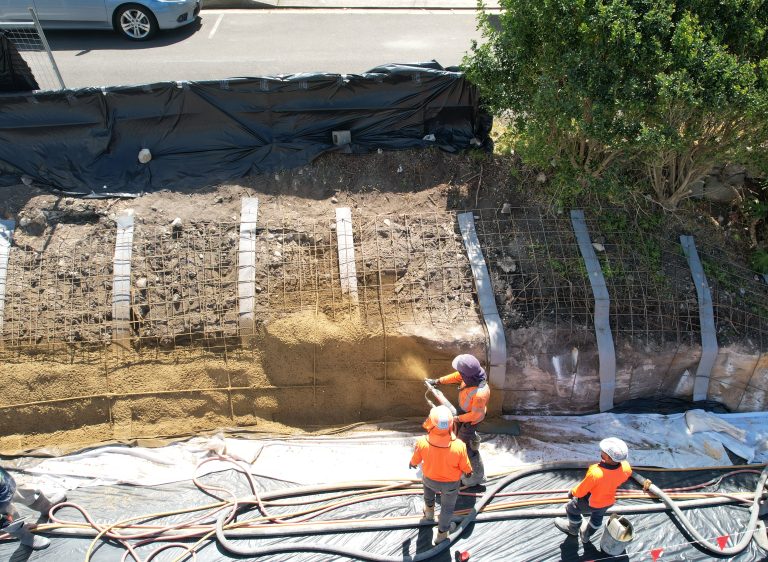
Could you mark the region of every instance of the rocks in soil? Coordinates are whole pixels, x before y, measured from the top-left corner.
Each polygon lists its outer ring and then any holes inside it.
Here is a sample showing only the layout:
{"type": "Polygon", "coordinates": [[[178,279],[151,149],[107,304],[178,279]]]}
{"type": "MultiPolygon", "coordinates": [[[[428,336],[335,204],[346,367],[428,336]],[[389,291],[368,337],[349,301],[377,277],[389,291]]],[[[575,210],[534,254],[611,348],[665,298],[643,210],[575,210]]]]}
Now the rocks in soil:
{"type": "Polygon", "coordinates": [[[514,273],[517,269],[517,265],[514,259],[509,256],[503,256],[497,263],[498,267],[505,273],[514,273]]]}
{"type": "Polygon", "coordinates": [[[30,216],[24,216],[19,219],[19,227],[26,233],[33,236],[38,236],[44,233],[48,224],[48,220],[45,214],[42,211],[38,211],[30,216]]]}

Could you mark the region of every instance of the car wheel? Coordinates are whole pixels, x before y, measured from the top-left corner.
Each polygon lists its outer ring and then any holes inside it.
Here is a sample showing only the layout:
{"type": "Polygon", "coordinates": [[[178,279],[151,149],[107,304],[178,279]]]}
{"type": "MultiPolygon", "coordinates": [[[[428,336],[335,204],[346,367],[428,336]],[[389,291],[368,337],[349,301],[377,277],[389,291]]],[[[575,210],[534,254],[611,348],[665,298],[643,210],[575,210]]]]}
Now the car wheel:
{"type": "Polygon", "coordinates": [[[116,30],[125,38],[135,41],[144,41],[149,39],[154,36],[158,29],[158,25],[156,19],[153,14],[148,8],[138,5],[126,5],[119,9],[116,16],[116,30]]]}

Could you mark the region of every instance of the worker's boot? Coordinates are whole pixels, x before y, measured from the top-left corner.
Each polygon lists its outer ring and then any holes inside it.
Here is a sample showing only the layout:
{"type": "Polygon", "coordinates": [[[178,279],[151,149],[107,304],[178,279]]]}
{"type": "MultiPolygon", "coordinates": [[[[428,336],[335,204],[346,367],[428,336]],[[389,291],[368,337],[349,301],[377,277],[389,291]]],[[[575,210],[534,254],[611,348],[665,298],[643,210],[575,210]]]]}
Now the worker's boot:
{"type": "Polygon", "coordinates": [[[3,530],[12,536],[20,540],[21,544],[29,547],[34,550],[41,550],[47,548],[50,544],[50,540],[44,537],[36,535],[30,532],[26,525],[23,521],[17,521],[5,527],[3,530]]]}
{"type": "Polygon", "coordinates": [[[452,522],[448,530],[443,532],[438,530],[435,535],[433,542],[434,545],[437,545],[442,542],[449,539],[449,535],[456,530],[457,526],[456,523],[452,522]]]}
{"type": "Polygon", "coordinates": [[[554,524],[556,528],[565,533],[572,536],[577,536],[579,533],[579,525],[573,523],[567,518],[559,517],[554,520],[554,524]]]}
{"type": "Polygon", "coordinates": [[[53,506],[66,500],[66,494],[62,492],[55,493],[50,498],[41,492],[39,492],[32,503],[27,506],[31,509],[47,515],[53,506]]]}
{"type": "Polygon", "coordinates": [[[590,541],[592,537],[598,529],[592,526],[589,519],[585,519],[582,524],[579,533],[580,538],[582,543],[586,543],[590,541]]]}
{"type": "Polygon", "coordinates": [[[423,516],[422,521],[435,522],[435,506],[426,506],[425,504],[423,511],[423,516]]]}

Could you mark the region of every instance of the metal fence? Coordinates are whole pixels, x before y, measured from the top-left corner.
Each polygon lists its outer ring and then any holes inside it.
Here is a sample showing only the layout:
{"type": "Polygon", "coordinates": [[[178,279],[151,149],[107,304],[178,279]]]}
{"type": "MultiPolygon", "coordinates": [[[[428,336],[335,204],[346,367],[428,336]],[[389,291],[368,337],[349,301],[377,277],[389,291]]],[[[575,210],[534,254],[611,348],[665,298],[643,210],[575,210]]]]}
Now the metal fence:
{"type": "Polygon", "coordinates": [[[0,30],[13,44],[29,67],[37,82],[41,91],[46,90],[60,90],[66,87],[39,21],[33,9],[30,7],[30,20],[23,22],[10,22],[0,20],[0,30]]]}

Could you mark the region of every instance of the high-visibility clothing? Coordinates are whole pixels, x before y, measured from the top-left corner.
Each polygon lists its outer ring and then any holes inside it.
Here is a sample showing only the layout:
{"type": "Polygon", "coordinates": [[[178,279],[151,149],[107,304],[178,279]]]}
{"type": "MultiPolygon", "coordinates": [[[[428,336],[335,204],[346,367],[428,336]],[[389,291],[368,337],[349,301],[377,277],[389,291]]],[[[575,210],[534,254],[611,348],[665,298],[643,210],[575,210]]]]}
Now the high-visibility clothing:
{"type": "Polygon", "coordinates": [[[460,374],[457,370],[456,372],[440,377],[438,380],[440,384],[454,384],[461,383],[459,394],[459,406],[463,413],[458,416],[458,421],[476,425],[484,419],[487,410],[487,406],[490,396],[490,388],[487,382],[483,381],[480,386],[466,386],[460,374]]]}
{"type": "Polygon", "coordinates": [[[439,482],[455,482],[460,480],[462,473],[468,474],[473,471],[467,455],[466,445],[460,440],[454,438],[447,447],[433,445],[429,441],[428,436],[420,436],[416,442],[410,464],[415,466],[423,462],[422,472],[426,477],[439,482]]]}
{"type": "Polygon", "coordinates": [[[631,467],[626,460],[617,465],[609,465],[603,462],[597,463],[589,466],[585,478],[571,491],[574,497],[581,498],[590,493],[589,506],[595,508],[609,507],[615,503],[616,491],[619,486],[628,480],[632,473],[631,467]]]}

